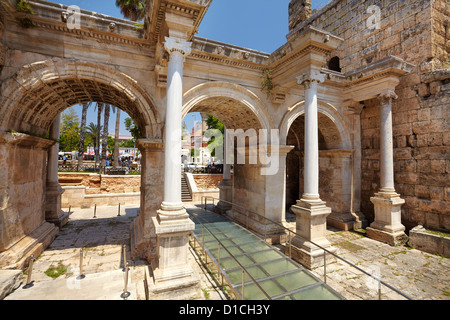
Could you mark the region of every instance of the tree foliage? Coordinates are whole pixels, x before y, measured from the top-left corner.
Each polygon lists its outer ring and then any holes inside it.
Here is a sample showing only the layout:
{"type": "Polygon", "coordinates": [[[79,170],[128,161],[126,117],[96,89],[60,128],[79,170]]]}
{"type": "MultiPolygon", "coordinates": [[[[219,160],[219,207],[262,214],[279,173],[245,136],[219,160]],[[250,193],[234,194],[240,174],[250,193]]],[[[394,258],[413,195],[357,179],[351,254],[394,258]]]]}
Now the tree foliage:
{"type": "Polygon", "coordinates": [[[80,132],[80,122],[78,116],[75,111],[71,106],[70,108],[63,112],[61,116],[61,127],[60,132],[59,147],[60,151],[65,152],[70,152],[78,149],[79,144],[80,132]]]}
{"type": "Polygon", "coordinates": [[[128,18],[133,21],[137,21],[143,19],[145,16],[145,6],[146,0],[116,0],[116,6],[120,8],[121,12],[124,16],[124,17],[128,18]]]}
{"type": "Polygon", "coordinates": [[[124,119],[125,126],[128,131],[130,132],[133,137],[134,140],[136,141],[142,137],[142,134],[140,130],[133,120],[132,118],[128,117],[124,119]]]}

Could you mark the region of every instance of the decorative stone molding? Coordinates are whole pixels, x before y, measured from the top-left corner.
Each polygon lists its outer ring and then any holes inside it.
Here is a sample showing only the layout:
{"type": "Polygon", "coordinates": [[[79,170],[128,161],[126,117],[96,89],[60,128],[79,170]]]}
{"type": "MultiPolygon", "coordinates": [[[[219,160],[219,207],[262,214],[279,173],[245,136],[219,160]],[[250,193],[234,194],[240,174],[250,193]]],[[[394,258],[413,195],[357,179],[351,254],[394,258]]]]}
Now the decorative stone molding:
{"type": "Polygon", "coordinates": [[[391,105],[393,100],[396,100],[398,97],[395,92],[391,90],[388,90],[378,95],[378,97],[377,97],[381,104],[382,105],[391,105]]]}
{"type": "Polygon", "coordinates": [[[316,85],[324,82],[326,78],[326,75],[321,73],[318,71],[313,70],[309,72],[297,77],[297,80],[299,85],[304,85],[306,90],[311,88],[311,86],[316,85]]]}
{"type": "Polygon", "coordinates": [[[191,53],[191,49],[192,43],[182,39],[171,37],[165,37],[164,48],[171,54],[175,52],[181,53],[184,56],[188,55],[191,53]]]}

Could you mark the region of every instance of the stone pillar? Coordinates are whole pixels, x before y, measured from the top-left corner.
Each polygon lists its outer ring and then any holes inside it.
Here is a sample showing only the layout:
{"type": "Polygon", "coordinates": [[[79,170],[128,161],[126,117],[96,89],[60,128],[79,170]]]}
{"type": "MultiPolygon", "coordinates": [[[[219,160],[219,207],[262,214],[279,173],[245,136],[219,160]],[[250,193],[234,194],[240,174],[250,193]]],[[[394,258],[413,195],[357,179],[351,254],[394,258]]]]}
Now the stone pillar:
{"type": "MultiPolygon", "coordinates": [[[[286,221],[285,217],[286,205],[286,161],[287,155],[295,146],[291,146],[281,145],[276,148],[270,148],[271,157],[278,156],[278,167],[275,174],[265,175],[265,190],[266,194],[265,201],[265,217],[289,228],[289,225],[285,223],[286,221]]],[[[270,223],[266,226],[261,226],[261,230],[260,233],[266,233],[272,244],[279,243],[286,239],[287,232],[284,229],[270,223]]]]}
{"type": "Polygon", "coordinates": [[[216,207],[216,211],[222,214],[224,214],[227,210],[231,209],[232,205],[229,202],[232,202],[232,186],[233,182],[231,178],[231,162],[230,164],[231,157],[228,157],[228,153],[231,148],[227,148],[230,144],[230,139],[227,135],[225,129],[224,139],[223,146],[224,144],[223,179],[221,183],[220,183],[218,187],[220,191],[220,199],[228,202],[225,202],[219,201],[216,207]]]}
{"type": "Polygon", "coordinates": [[[387,91],[379,95],[381,124],[380,129],[380,189],[370,201],[374,204],[375,216],[375,220],[366,230],[369,237],[391,245],[399,245],[407,242],[407,237],[404,232],[405,228],[401,223],[401,207],[406,201],[400,198],[400,195],[395,192],[394,181],[393,135],[392,122],[392,101],[397,98],[395,92],[391,91],[387,91]]]}
{"type": "Polygon", "coordinates": [[[141,170],[140,207],[140,211],[139,215],[134,221],[131,231],[131,254],[134,259],[136,257],[143,258],[150,262],[156,257],[156,237],[153,219],[155,217],[163,199],[164,175],[164,144],[162,140],[158,139],[138,139],[137,144],[142,156],[141,161],[142,172],[141,170]]]}
{"type": "Polygon", "coordinates": [[[318,72],[310,72],[297,78],[300,85],[304,85],[305,89],[305,139],[304,162],[304,192],[301,199],[297,201],[297,204],[291,207],[292,212],[296,214],[296,234],[293,243],[296,247],[292,247],[293,257],[307,268],[312,268],[323,265],[323,257],[324,251],[312,243],[313,242],[328,250],[332,250],[330,242],[326,238],[326,218],[331,212],[331,208],[327,207],[325,202],[320,199],[319,192],[319,158],[318,135],[318,122],[317,93],[318,85],[325,80],[325,75],[318,72]]]}
{"type": "MultiPolygon", "coordinates": [[[[61,208],[61,196],[64,191],[61,187],[58,181],[58,161],[59,143],[55,143],[48,151],[47,168],[46,194],[45,217],[46,221],[53,223],[60,228],[69,220],[69,213],[65,213],[61,208]]],[[[58,115],[54,121],[50,130],[50,138],[54,140],[59,140],[60,124],[60,115],[58,115]]]]}
{"type": "Polygon", "coordinates": [[[180,165],[181,159],[182,90],[183,68],[185,56],[191,52],[191,43],[179,38],[166,37],[165,48],[170,56],[168,62],[165,131],[165,141],[164,150],[165,154],[164,181],[164,200],[161,205],[161,209],[157,211],[157,216],[152,219],[155,225],[157,257],[152,262],[155,287],[152,291],[156,293],[183,291],[183,294],[190,290],[197,290],[198,278],[189,265],[188,258],[188,245],[189,237],[195,227],[194,223],[190,220],[181,200],[181,169],[180,165]]]}
{"type": "Polygon", "coordinates": [[[333,212],[327,219],[329,225],[342,230],[351,230],[357,228],[365,228],[369,225],[364,215],[360,210],[361,196],[361,131],[360,116],[363,106],[361,103],[349,100],[344,103],[344,107],[347,109],[345,113],[348,126],[350,129],[353,147],[351,158],[348,158],[345,151],[339,153],[342,158],[342,184],[343,194],[347,194],[347,187],[350,192],[350,202],[346,197],[342,197],[343,204],[349,203],[350,207],[340,212],[333,212]]]}

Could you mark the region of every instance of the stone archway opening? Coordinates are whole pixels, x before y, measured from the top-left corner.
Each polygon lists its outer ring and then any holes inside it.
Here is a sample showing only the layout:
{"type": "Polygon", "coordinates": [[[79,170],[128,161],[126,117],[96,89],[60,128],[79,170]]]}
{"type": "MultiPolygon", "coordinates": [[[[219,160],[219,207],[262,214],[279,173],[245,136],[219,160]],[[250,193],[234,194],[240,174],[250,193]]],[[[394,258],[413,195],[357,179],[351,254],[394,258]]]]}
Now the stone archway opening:
{"type": "MultiPolygon", "coordinates": [[[[213,83],[214,89],[205,84],[206,90],[198,90],[196,95],[187,93],[183,115],[189,112],[199,112],[212,115],[221,121],[227,130],[242,130],[242,132],[254,132],[258,135],[260,129],[270,128],[263,108],[252,93],[236,85],[213,83]]],[[[268,206],[269,199],[266,197],[268,177],[261,174],[262,166],[258,158],[257,163],[251,163],[248,151],[250,139],[246,137],[244,146],[239,144],[236,137],[234,137],[234,149],[233,178],[226,182],[225,175],[220,187],[220,199],[234,203],[232,204],[219,202],[217,209],[235,219],[243,222],[247,213],[242,207],[258,213],[269,218],[275,214],[268,206]],[[238,152],[244,155],[245,163],[238,163],[238,152]]],[[[249,227],[257,232],[264,233],[264,221],[259,221],[256,216],[250,220],[249,227]]],[[[279,219],[278,215],[273,220],[279,219]]]]}
{"type": "MultiPolygon", "coordinates": [[[[352,151],[345,148],[344,140],[340,132],[338,127],[330,117],[324,113],[318,112],[319,162],[319,193],[322,200],[332,209],[332,213],[326,222],[333,224],[333,215],[340,214],[350,213],[351,209],[351,203],[352,151]]],[[[292,122],[287,137],[287,144],[296,147],[287,155],[286,184],[286,212],[302,197],[303,191],[304,146],[305,118],[303,113],[292,122]]]]}
{"type": "MultiPolygon", "coordinates": [[[[37,256],[56,236],[58,229],[66,218],[59,201],[54,201],[55,209],[51,211],[58,216],[49,216],[49,202],[60,194],[60,190],[57,186],[57,144],[59,131],[54,128],[61,112],[74,105],[92,101],[118,106],[132,117],[143,133],[144,138],[151,139],[160,138],[162,125],[151,99],[141,87],[129,76],[101,64],[94,64],[77,60],[47,60],[23,66],[14,76],[4,81],[2,85],[0,132],[0,149],[4,163],[0,171],[1,181],[0,189],[5,199],[0,206],[0,215],[5,223],[1,223],[0,256],[0,265],[22,268],[28,263],[30,252],[37,256]]],[[[146,199],[144,195],[141,199],[141,220],[146,220],[146,199]]],[[[141,183],[144,190],[147,184],[143,177],[141,183]]]]}

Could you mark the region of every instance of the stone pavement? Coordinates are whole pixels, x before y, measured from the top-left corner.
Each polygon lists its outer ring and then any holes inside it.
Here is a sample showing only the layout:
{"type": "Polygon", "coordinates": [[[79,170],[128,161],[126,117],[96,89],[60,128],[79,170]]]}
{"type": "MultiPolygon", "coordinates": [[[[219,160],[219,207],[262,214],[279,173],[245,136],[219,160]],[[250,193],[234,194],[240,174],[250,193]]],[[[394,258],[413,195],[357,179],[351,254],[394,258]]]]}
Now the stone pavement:
{"type": "MultiPolygon", "coordinates": [[[[69,222],[64,226],[55,240],[35,261],[32,274],[33,287],[26,289],[22,288],[26,280],[26,275],[22,276],[22,285],[4,299],[9,300],[30,300],[34,299],[47,300],[120,300],[124,285],[123,256],[123,244],[127,245],[127,256],[129,260],[129,226],[139,211],[139,206],[130,205],[121,207],[121,216],[117,216],[117,207],[97,207],[96,218],[93,218],[94,209],[74,209],[70,216],[69,222]],[[79,280],[80,248],[84,249],[83,262],[84,279],[79,280]]],[[[382,280],[415,300],[450,300],[450,259],[426,253],[406,247],[392,247],[365,237],[363,232],[338,231],[328,228],[328,239],[337,250],[337,254],[362,269],[381,276],[382,280]]],[[[338,261],[327,265],[327,283],[346,298],[352,300],[365,300],[378,299],[378,284],[372,282],[368,276],[342,262],[338,261]]],[[[223,300],[228,298],[227,293],[222,292],[209,272],[204,267],[198,256],[190,249],[190,264],[201,276],[202,295],[198,300],[223,300]]],[[[130,261],[131,265],[129,275],[128,290],[130,294],[129,300],[145,300],[144,278],[146,263],[142,261],[130,261]]],[[[386,287],[382,287],[382,300],[403,300],[404,298],[386,287]]],[[[324,268],[318,268],[313,270],[322,280],[324,268]]],[[[293,217],[288,215],[288,222],[295,224],[293,217]]]]}

